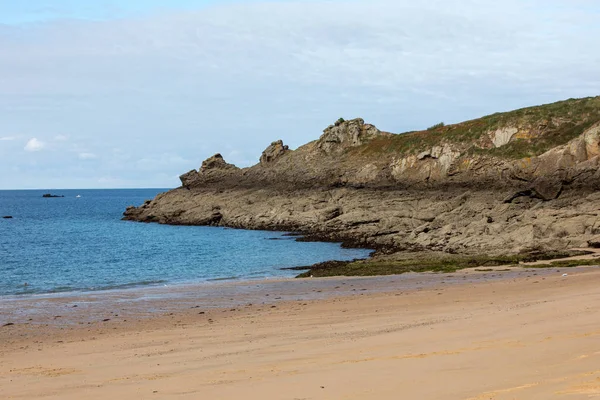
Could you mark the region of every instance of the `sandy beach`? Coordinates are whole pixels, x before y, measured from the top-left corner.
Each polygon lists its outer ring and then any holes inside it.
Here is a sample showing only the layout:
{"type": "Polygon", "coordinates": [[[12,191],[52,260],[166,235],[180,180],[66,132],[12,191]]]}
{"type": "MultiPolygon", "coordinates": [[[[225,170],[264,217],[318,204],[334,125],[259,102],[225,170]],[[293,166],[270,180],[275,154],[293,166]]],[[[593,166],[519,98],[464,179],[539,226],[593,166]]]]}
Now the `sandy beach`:
{"type": "Polygon", "coordinates": [[[600,400],[600,51],[600,0],[518,1],[192,0],[0,0],[0,400],[600,400]]]}
{"type": "MultiPolygon", "coordinates": [[[[596,267],[565,270],[549,269],[526,271],[499,279],[473,279],[473,272],[403,278],[431,282],[403,288],[400,276],[381,279],[302,280],[306,292],[328,291],[328,296],[306,300],[299,292],[295,301],[289,298],[242,304],[226,307],[193,306],[193,299],[178,301],[167,298],[145,299],[144,308],[153,305],[155,311],[137,314],[123,306],[125,314],[81,308],[89,320],[59,315],[38,324],[19,320],[0,328],[0,398],[5,399],[290,399],[495,399],[588,399],[600,396],[600,273],[596,267]],[[342,285],[354,285],[347,293],[335,294],[342,285]]],[[[76,309],[83,298],[54,300],[60,307],[76,309]]],[[[259,289],[259,294],[277,296],[277,283],[259,289]]],[[[10,318],[5,304],[3,318],[10,318]]]]}

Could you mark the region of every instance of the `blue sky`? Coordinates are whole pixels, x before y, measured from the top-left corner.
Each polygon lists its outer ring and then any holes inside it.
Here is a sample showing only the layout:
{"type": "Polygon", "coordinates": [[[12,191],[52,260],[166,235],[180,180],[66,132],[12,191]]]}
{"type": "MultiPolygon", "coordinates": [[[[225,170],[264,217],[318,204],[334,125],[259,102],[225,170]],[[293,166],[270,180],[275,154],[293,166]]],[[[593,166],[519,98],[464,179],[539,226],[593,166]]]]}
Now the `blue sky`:
{"type": "Polygon", "coordinates": [[[111,0],[100,1],[96,0],[29,0],[25,1],[5,0],[0,0],[0,23],[14,24],[44,21],[55,19],[73,18],[99,20],[114,18],[120,18],[151,14],[163,11],[184,10],[192,10],[202,8],[215,3],[224,3],[224,1],[212,0],[111,0]]]}
{"type": "Polygon", "coordinates": [[[420,129],[441,121],[452,123],[500,111],[576,97],[600,95],[600,25],[600,5],[594,0],[434,0],[419,3],[411,0],[173,1],[30,0],[26,2],[0,0],[0,171],[0,188],[173,187],[179,185],[178,175],[199,166],[202,160],[217,152],[240,167],[256,164],[262,150],[273,140],[282,139],[293,148],[318,138],[324,128],[339,118],[360,117],[392,133],[420,129]]]}
{"type": "MultiPolygon", "coordinates": [[[[0,0],[0,23],[11,24],[16,24],[36,22],[67,18],[97,20],[105,20],[115,18],[121,18],[145,16],[162,12],[185,11],[199,10],[208,6],[217,6],[229,3],[248,3],[257,2],[257,0],[28,0],[24,1],[16,0],[0,0]]],[[[270,0],[274,3],[287,1],[285,0],[270,0]]],[[[314,0],[300,0],[306,2],[314,0]]]]}

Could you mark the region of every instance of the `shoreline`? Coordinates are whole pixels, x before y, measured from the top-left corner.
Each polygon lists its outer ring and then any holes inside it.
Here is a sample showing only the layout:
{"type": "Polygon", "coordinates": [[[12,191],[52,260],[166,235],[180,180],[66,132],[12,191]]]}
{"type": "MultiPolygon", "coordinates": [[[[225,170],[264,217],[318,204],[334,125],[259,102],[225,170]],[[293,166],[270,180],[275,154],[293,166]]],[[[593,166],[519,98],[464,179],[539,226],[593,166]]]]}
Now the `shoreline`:
{"type": "MultiPolygon", "coordinates": [[[[266,270],[239,276],[228,276],[206,277],[191,279],[178,279],[171,281],[151,281],[129,282],[101,287],[97,289],[85,288],[76,288],[65,290],[38,292],[28,292],[4,294],[0,294],[0,301],[32,298],[37,297],[49,297],[76,296],[99,293],[104,293],[123,290],[138,290],[166,286],[172,287],[179,286],[200,285],[224,282],[251,282],[267,280],[292,279],[296,277],[295,270],[306,271],[315,265],[317,265],[328,260],[309,265],[303,264],[291,267],[285,267],[273,266],[266,270]]],[[[288,240],[296,242],[325,243],[336,245],[341,249],[357,250],[364,251],[365,254],[350,255],[346,256],[342,255],[335,260],[351,261],[366,260],[371,258],[375,250],[359,246],[346,246],[341,241],[325,240],[319,240],[315,238],[306,238],[302,233],[285,230],[253,229],[248,229],[237,227],[215,226],[201,226],[206,228],[226,230],[249,231],[261,232],[280,235],[275,237],[267,237],[263,240],[288,240]]],[[[135,221],[123,221],[133,223],[135,221]]],[[[189,225],[197,227],[200,225],[189,225]]]]}
{"type": "MultiPolygon", "coordinates": [[[[75,314],[92,316],[93,321],[69,324],[67,313],[53,323],[0,327],[0,397],[10,399],[43,398],[54,399],[155,398],[268,399],[362,399],[366,398],[397,399],[399,393],[408,398],[433,399],[506,400],[516,398],[556,398],[583,399],[600,394],[598,363],[600,359],[598,320],[600,316],[599,268],[586,267],[497,273],[468,271],[451,274],[424,274],[396,277],[290,280],[269,283],[257,288],[261,301],[250,304],[251,292],[237,299],[239,305],[208,308],[198,303],[199,298],[174,297],[157,299],[148,296],[140,302],[157,308],[145,313],[106,309],[102,315],[80,303],[75,314]],[[315,298],[299,297],[277,299],[275,288],[287,290],[298,281],[307,286],[291,295],[315,294],[315,298]],[[335,287],[350,286],[357,291],[347,295],[335,287]],[[438,385],[425,384],[433,379],[438,385]]],[[[239,290],[238,283],[223,286],[239,290]]],[[[130,298],[120,304],[132,305],[130,298]]],[[[74,304],[57,302],[63,306],[74,304]]]]}
{"type": "MultiPolygon", "coordinates": [[[[370,293],[383,293],[399,289],[410,291],[443,285],[464,284],[516,279],[524,277],[540,276],[544,279],[556,273],[565,274],[596,268],[600,250],[591,248],[581,249],[574,248],[569,251],[579,254],[568,257],[522,262],[517,265],[501,265],[467,267],[451,270],[420,270],[416,268],[409,272],[392,274],[338,275],[322,274],[318,268],[315,279],[311,275],[315,267],[332,268],[335,273],[337,264],[351,265],[362,260],[346,261],[331,261],[315,264],[309,267],[298,267],[281,269],[291,272],[307,271],[300,276],[222,279],[168,283],[97,290],[0,296],[0,327],[21,324],[27,325],[62,326],[98,322],[86,315],[106,314],[105,309],[120,310],[121,320],[125,314],[132,320],[142,315],[150,319],[156,311],[180,312],[191,303],[196,303],[193,308],[215,309],[242,306],[248,304],[269,304],[287,301],[306,301],[321,300],[338,296],[351,298],[357,290],[351,282],[365,286],[370,293]],[[73,309],[68,312],[64,311],[70,304],[73,309]]],[[[373,255],[361,261],[374,261],[373,255]]],[[[112,320],[108,314],[102,320],[112,320]]],[[[120,316],[114,310],[113,315],[120,316]]]]}
{"type": "Polygon", "coordinates": [[[407,293],[458,286],[533,279],[544,280],[548,277],[593,271],[600,268],[595,266],[535,268],[536,263],[509,268],[467,268],[452,272],[412,272],[398,275],[360,276],[342,276],[307,278],[270,278],[174,284],[84,292],[74,292],[5,297],[0,297],[0,325],[19,326],[27,330],[31,327],[56,327],[60,328],[94,324],[106,320],[125,321],[160,318],[164,314],[184,313],[190,309],[219,310],[249,306],[265,306],[293,301],[309,302],[340,298],[360,297],[366,294],[385,294],[400,290],[407,293]]]}

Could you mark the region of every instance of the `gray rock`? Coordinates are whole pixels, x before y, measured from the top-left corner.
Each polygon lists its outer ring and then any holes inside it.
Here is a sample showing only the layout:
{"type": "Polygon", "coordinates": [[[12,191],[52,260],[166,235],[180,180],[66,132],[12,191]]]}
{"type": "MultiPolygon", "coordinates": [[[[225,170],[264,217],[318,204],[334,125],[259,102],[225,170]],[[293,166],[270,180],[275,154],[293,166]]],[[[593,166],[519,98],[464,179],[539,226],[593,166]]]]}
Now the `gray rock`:
{"type": "Polygon", "coordinates": [[[533,195],[545,201],[549,201],[558,198],[563,189],[563,185],[561,180],[555,177],[542,177],[537,179],[533,182],[532,189],[533,195]]]}
{"type": "Polygon", "coordinates": [[[189,187],[193,185],[199,178],[199,174],[197,170],[193,170],[181,175],[179,178],[181,182],[184,187],[189,187]]]}
{"type": "Polygon", "coordinates": [[[224,159],[221,154],[218,153],[203,161],[199,172],[201,173],[206,172],[212,170],[226,170],[239,169],[235,165],[227,163],[224,159]]]}
{"type": "Polygon", "coordinates": [[[330,126],[324,130],[323,134],[319,139],[317,143],[317,147],[324,152],[328,154],[339,152],[346,148],[359,146],[376,137],[385,136],[390,136],[389,133],[379,131],[374,125],[365,124],[363,119],[359,118],[347,121],[339,121],[334,125],[330,126]]]}
{"type": "Polygon", "coordinates": [[[279,141],[272,142],[263,152],[260,158],[260,164],[265,165],[269,164],[275,161],[281,157],[289,151],[289,147],[286,145],[284,145],[282,140],[277,140],[279,141]]]}

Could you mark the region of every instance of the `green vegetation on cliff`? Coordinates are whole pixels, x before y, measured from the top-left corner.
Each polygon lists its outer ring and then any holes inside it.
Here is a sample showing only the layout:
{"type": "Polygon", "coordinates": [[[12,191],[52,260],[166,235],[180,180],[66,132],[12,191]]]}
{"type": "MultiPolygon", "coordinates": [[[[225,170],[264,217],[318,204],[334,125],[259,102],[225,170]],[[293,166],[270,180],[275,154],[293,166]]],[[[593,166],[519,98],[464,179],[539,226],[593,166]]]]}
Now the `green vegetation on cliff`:
{"type": "Polygon", "coordinates": [[[351,151],[366,155],[377,153],[415,154],[432,147],[448,143],[455,144],[462,148],[464,154],[475,154],[514,159],[537,156],[557,146],[563,145],[581,134],[595,123],[600,122],[600,96],[580,99],[571,99],[550,104],[525,108],[513,111],[494,114],[473,120],[451,125],[437,124],[423,131],[409,132],[388,137],[380,137],[351,151]],[[515,137],[507,144],[500,147],[495,147],[488,136],[495,131],[507,127],[512,127],[517,130],[515,137]]]}

